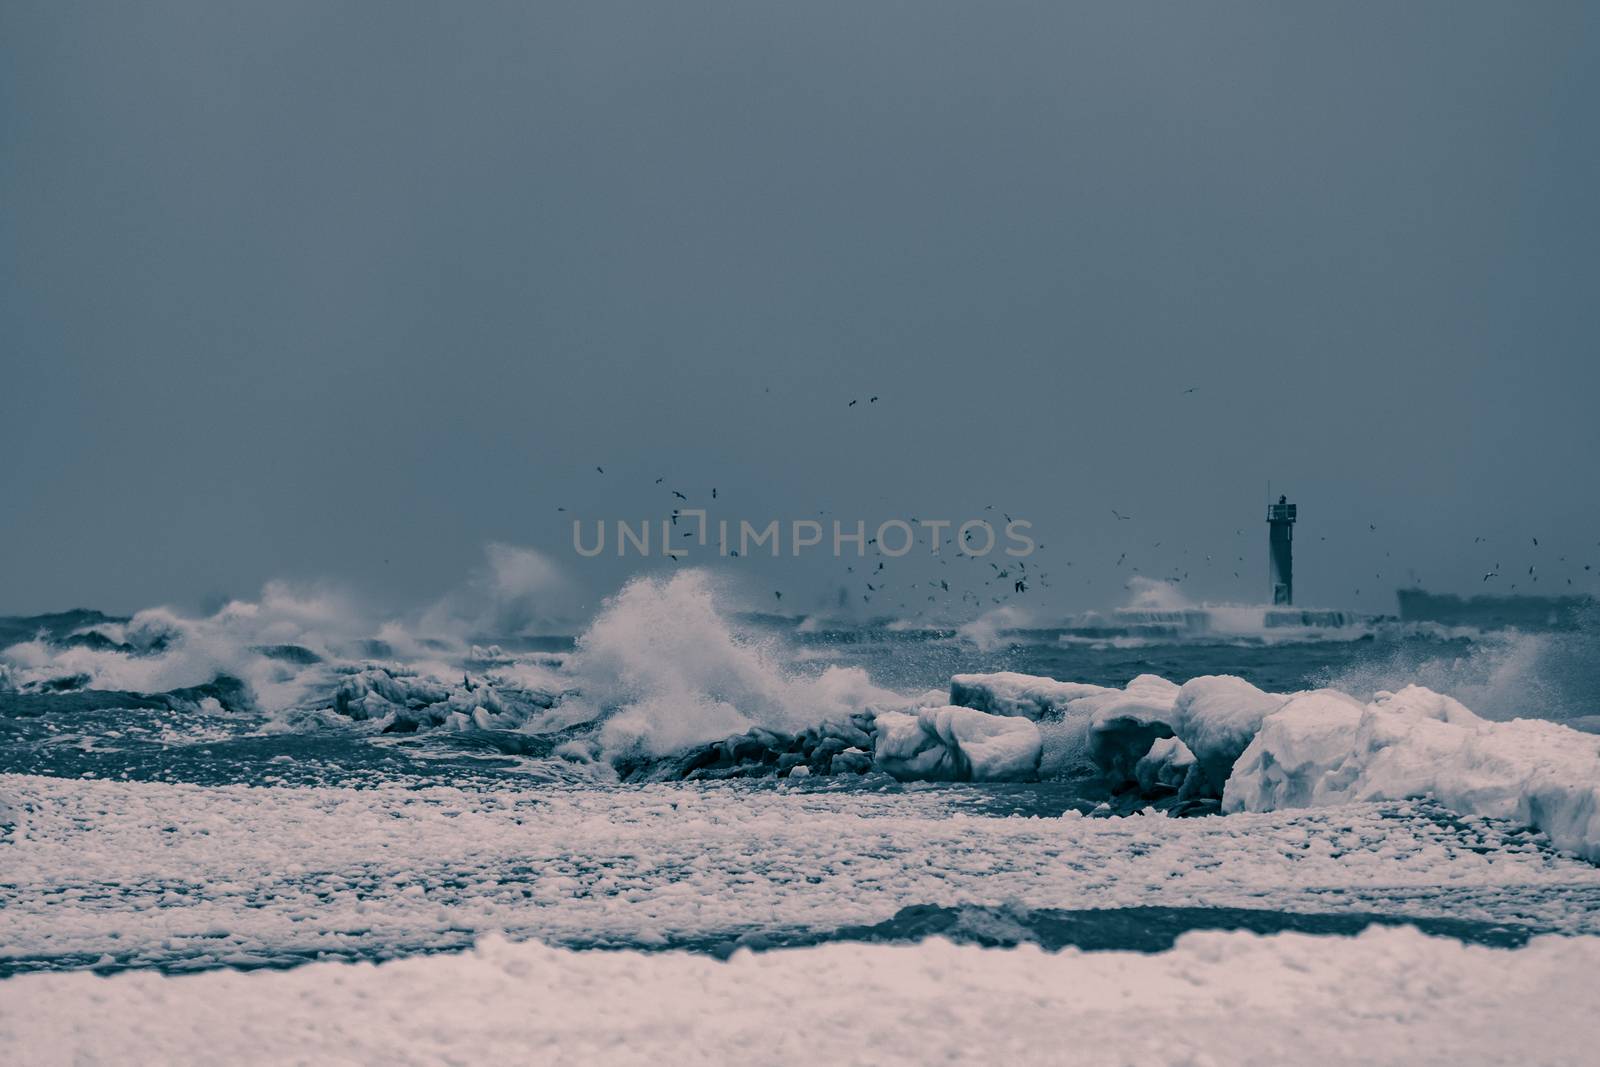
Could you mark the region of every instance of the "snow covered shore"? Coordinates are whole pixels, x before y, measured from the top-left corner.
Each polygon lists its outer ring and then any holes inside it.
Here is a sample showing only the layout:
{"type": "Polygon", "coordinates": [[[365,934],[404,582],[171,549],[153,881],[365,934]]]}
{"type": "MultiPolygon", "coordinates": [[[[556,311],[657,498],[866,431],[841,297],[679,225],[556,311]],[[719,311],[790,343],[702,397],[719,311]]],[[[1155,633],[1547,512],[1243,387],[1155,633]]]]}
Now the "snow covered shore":
{"type": "Polygon", "coordinates": [[[1599,938],[1543,937],[1517,950],[1498,950],[1425,937],[1413,929],[1371,929],[1356,938],[1194,932],[1162,954],[975,948],[933,940],[910,946],[837,944],[715,959],[675,953],[579,952],[489,938],[469,953],[368,964],[313,964],[290,971],[218,972],[176,978],[154,973],[27,975],[0,982],[0,1046],[16,1064],[467,1063],[1002,1063],[1182,1065],[1233,1064],[1589,1064],[1600,1041],[1599,938]]]}
{"type": "Polygon", "coordinates": [[[572,946],[666,946],[783,931],[832,931],[844,925],[877,923],[912,905],[1014,905],[1031,908],[1207,906],[1458,918],[1600,934],[1600,871],[1501,821],[1455,818],[1430,805],[1394,802],[1200,818],[1014,817],[1013,803],[1037,804],[1040,786],[830,790],[738,783],[617,788],[459,789],[402,780],[375,788],[210,787],[0,775],[0,793],[13,810],[0,882],[0,968],[285,966],[327,956],[362,959],[461,947],[497,931],[572,946]]]}

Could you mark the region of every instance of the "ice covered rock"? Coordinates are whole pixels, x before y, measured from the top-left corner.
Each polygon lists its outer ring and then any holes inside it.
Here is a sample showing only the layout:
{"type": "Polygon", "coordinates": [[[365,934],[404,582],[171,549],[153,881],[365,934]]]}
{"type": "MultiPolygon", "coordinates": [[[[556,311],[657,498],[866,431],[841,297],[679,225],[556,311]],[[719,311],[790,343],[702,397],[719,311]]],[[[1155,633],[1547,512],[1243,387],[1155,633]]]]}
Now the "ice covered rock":
{"type": "Polygon", "coordinates": [[[769,774],[789,776],[802,767],[815,774],[863,773],[871,768],[874,725],[873,714],[857,713],[840,720],[821,721],[795,733],[760,727],[663,756],[653,756],[639,749],[610,753],[613,765],[622,779],[631,782],[762,776],[769,774]]]}
{"type": "Polygon", "coordinates": [[[1044,777],[1103,778],[1116,785],[1132,781],[1134,766],[1156,739],[1173,736],[1168,722],[1179,687],[1155,675],[1139,675],[1123,689],[1010,672],[954,675],[951,686],[951,704],[999,715],[1027,718],[1040,724],[1043,748],[1040,772],[1044,777]]]}
{"type": "Polygon", "coordinates": [[[1266,693],[1237,676],[1200,676],[1184,684],[1178,691],[1171,712],[1170,724],[1174,733],[1194,755],[1211,795],[1220,797],[1236,761],[1255,737],[1265,717],[1283,707],[1289,698],[1282,695],[1266,693]]]}
{"type": "Polygon", "coordinates": [[[1172,737],[1174,732],[1169,723],[1180,687],[1155,675],[1140,675],[1132,680],[1125,689],[1082,697],[1069,704],[1069,715],[1087,711],[1089,717],[1088,754],[1107,781],[1116,784],[1134,780],[1136,766],[1157,740],[1172,737]]]}
{"type": "Polygon", "coordinates": [[[1065,682],[1046,677],[1011,672],[979,673],[952,676],[949,701],[950,705],[970,708],[993,715],[1023,717],[1035,721],[1062,718],[1068,704],[1083,697],[1122,692],[1111,688],[1085,683],[1065,682]]]}
{"type": "Polygon", "coordinates": [[[433,679],[400,673],[384,668],[368,668],[343,679],[333,694],[334,710],[353,719],[384,721],[384,730],[400,732],[443,725],[452,729],[512,729],[554,706],[559,694],[540,688],[524,688],[514,684],[498,686],[464,677],[457,683],[445,684],[433,679]]]}
{"type": "Polygon", "coordinates": [[[1176,736],[1154,740],[1147,752],[1134,766],[1134,777],[1138,784],[1141,794],[1148,796],[1168,788],[1175,791],[1181,790],[1196,761],[1189,749],[1176,736]]]}
{"type": "Polygon", "coordinates": [[[877,715],[874,766],[900,780],[952,781],[1007,781],[1030,780],[1037,777],[1042,751],[1039,728],[1024,717],[994,715],[964,707],[919,708],[915,713],[887,712],[877,715]]]}
{"type": "Polygon", "coordinates": [[[1545,831],[1555,845],[1600,863],[1600,738],[1545,720],[1487,721],[1448,697],[1412,685],[1396,693],[1382,692],[1368,706],[1330,690],[1299,695],[1268,717],[1235,766],[1223,799],[1224,811],[1261,811],[1429,795],[1457,812],[1508,819],[1545,831]]]}
{"type": "Polygon", "coordinates": [[[863,774],[872,769],[873,763],[873,757],[868,753],[860,749],[853,748],[841,752],[834,756],[831,762],[831,772],[835,774],[863,774]]]}
{"type": "MultiPolygon", "coordinates": [[[[383,669],[375,668],[361,671],[344,679],[335,691],[333,698],[334,710],[356,720],[382,719],[402,710],[415,710],[446,702],[450,691],[442,685],[413,677],[396,676],[383,669]]],[[[442,711],[436,721],[442,721],[448,711],[442,711]]]]}

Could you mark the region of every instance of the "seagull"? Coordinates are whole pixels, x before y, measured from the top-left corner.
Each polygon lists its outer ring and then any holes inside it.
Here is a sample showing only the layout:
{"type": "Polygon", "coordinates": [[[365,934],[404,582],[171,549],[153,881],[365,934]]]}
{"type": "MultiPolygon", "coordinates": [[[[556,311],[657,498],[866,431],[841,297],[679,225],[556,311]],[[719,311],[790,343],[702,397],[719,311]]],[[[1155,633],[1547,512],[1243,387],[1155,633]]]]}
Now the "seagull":
{"type": "Polygon", "coordinates": [[[847,404],[847,407],[851,407],[856,406],[859,400],[853,399],[847,404]]]}
{"type": "Polygon", "coordinates": [[[1191,387],[1184,390],[1182,395],[1187,395],[1196,392],[1198,387],[1191,387]]]}
{"type": "Polygon", "coordinates": [[[1482,581],[1486,582],[1492,578],[1497,577],[1497,572],[1491,571],[1483,575],[1482,581]]]}
{"type": "Polygon", "coordinates": [[[869,403],[875,403],[879,400],[879,396],[873,396],[869,398],[869,403]]]}
{"type": "Polygon", "coordinates": [[[672,493],[677,498],[687,501],[686,495],[677,490],[673,490],[672,493]]]}
{"type": "Polygon", "coordinates": [[[711,493],[712,499],[717,499],[717,489],[713,486],[711,493]]]}
{"type": "Polygon", "coordinates": [[[1113,514],[1117,520],[1127,520],[1131,519],[1131,516],[1125,515],[1114,509],[1111,509],[1113,514]]]}
{"type": "Polygon", "coordinates": [[[774,595],[780,602],[783,594],[779,591],[774,591],[774,595]]]}
{"type": "Polygon", "coordinates": [[[604,474],[603,467],[597,465],[595,468],[598,473],[604,474]]]}
{"type": "Polygon", "coordinates": [[[654,484],[658,485],[664,483],[664,476],[656,478],[654,484]]]}

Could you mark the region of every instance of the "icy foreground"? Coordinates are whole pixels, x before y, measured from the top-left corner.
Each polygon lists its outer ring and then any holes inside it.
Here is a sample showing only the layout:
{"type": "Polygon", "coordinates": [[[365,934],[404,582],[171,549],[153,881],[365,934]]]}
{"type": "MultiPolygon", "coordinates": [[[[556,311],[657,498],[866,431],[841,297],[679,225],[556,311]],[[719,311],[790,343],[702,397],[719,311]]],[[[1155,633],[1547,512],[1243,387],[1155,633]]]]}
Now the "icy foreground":
{"type": "Polygon", "coordinates": [[[1411,929],[1372,930],[1355,938],[1189,933],[1169,952],[1151,955],[963,947],[936,940],[912,946],[833,945],[735,956],[727,962],[677,953],[579,952],[489,938],[470,953],[369,964],[313,964],[287,972],[23,976],[0,983],[0,1047],[26,1050],[29,1064],[321,1062],[335,1048],[344,1063],[869,1063],[1233,1064],[1589,1064],[1600,1041],[1599,938],[1544,937],[1511,952],[1430,939],[1411,929]]]}
{"type": "Polygon", "coordinates": [[[1552,850],[1536,836],[1488,819],[1461,820],[1435,807],[1404,802],[1198,818],[1015,817],[1000,787],[950,786],[899,791],[812,791],[790,786],[664,784],[631,788],[458,789],[401,781],[375,788],[210,787],[0,775],[0,793],[12,808],[0,881],[0,972],[64,968],[287,966],[324,957],[366,959],[466,947],[483,934],[504,933],[572,946],[662,947],[882,922],[909,905],[1012,905],[1027,908],[1186,906],[1265,908],[1306,913],[1358,912],[1496,922],[1571,933],[1600,934],[1600,868],[1552,850]]]}

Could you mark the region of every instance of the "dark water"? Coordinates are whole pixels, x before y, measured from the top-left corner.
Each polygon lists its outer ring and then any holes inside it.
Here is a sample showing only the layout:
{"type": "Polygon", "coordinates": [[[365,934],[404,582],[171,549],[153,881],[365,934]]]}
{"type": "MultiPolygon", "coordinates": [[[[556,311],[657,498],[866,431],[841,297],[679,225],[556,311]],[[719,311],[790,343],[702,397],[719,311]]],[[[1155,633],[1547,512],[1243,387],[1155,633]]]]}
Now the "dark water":
{"type": "Polygon", "coordinates": [[[1029,909],[1009,907],[915,905],[901,909],[891,919],[869,926],[843,927],[831,933],[749,934],[729,941],[701,940],[667,947],[707,952],[724,957],[741,948],[757,951],[834,942],[913,943],[931,937],[986,947],[1010,947],[1031,943],[1051,952],[1071,947],[1089,951],[1130,951],[1153,953],[1169,950],[1183,933],[1203,930],[1352,936],[1372,926],[1414,926],[1425,934],[1500,948],[1519,947],[1543,930],[1528,926],[1447,918],[1405,918],[1365,913],[1304,913],[1265,909],[1221,907],[1141,907],[1090,909],[1029,909]]]}
{"type": "MultiPolygon", "coordinates": [[[[832,932],[807,929],[758,931],[678,938],[621,946],[608,942],[591,945],[580,939],[553,939],[552,943],[579,950],[626,947],[649,952],[680,951],[727,959],[740,950],[759,952],[836,943],[910,944],[937,937],[959,944],[1001,949],[1033,944],[1050,953],[1068,949],[1157,953],[1170,950],[1182,935],[1198,931],[1241,931],[1265,935],[1288,932],[1321,936],[1354,936],[1372,927],[1414,927],[1426,935],[1497,948],[1515,948],[1547,930],[1523,924],[1487,922],[1443,917],[1399,916],[1360,912],[1295,912],[1261,908],[1148,906],[1119,908],[1061,909],[973,905],[912,905],[879,924],[840,927],[832,932]]],[[[372,962],[470,949],[475,937],[465,930],[455,942],[389,945],[354,954],[286,950],[224,962],[203,958],[173,958],[151,965],[106,964],[90,957],[16,958],[0,960],[0,978],[32,972],[89,969],[101,974],[143,969],[175,974],[212,970],[280,970],[331,959],[372,962]]]]}

